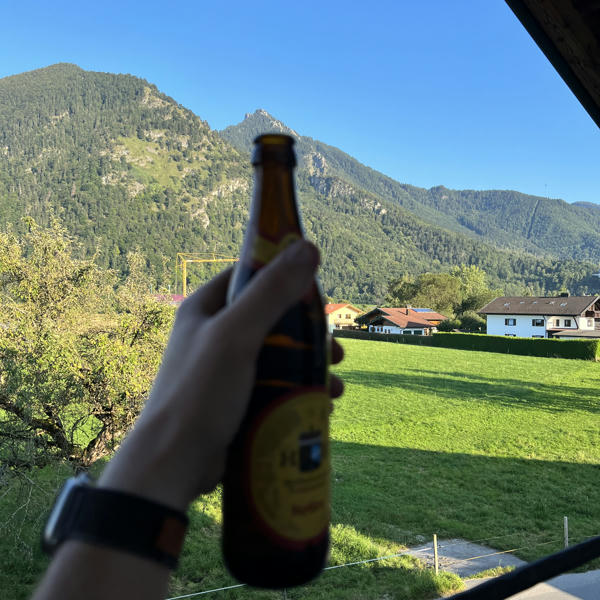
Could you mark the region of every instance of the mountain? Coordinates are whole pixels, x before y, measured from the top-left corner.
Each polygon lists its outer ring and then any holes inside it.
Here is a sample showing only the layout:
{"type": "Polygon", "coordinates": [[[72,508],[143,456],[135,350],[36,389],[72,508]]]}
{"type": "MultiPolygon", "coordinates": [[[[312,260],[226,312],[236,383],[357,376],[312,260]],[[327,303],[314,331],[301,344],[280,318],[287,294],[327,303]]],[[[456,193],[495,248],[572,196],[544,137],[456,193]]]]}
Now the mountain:
{"type": "Polygon", "coordinates": [[[81,240],[89,254],[97,253],[97,260],[104,266],[126,270],[126,252],[138,246],[144,251],[155,269],[161,269],[163,255],[172,259],[177,252],[212,250],[235,253],[241,241],[248,203],[250,171],[246,158],[212,131],[206,123],[144,80],[127,75],[87,72],[74,65],[60,64],[0,80],[0,220],[19,226],[22,215],[30,215],[43,225],[58,217],[71,233],[81,240]]]}
{"type": "MultiPolygon", "coordinates": [[[[267,130],[286,131],[297,138],[300,160],[297,181],[307,235],[321,247],[323,255],[322,282],[327,295],[358,302],[382,301],[389,281],[403,274],[445,270],[458,263],[475,264],[488,271],[493,284],[510,293],[553,291],[565,286],[578,293],[597,285],[595,264],[539,249],[535,235],[528,240],[515,229],[506,243],[496,240],[490,217],[490,236],[460,222],[466,209],[458,217],[445,208],[443,196],[451,197],[457,206],[467,205],[460,192],[421,189],[401,184],[365,166],[338,149],[300,135],[261,110],[249,116],[239,125],[216,133],[205,122],[147,81],[133,76],[85,71],[74,65],[60,64],[0,80],[0,223],[18,230],[27,226],[21,218],[28,214],[44,225],[58,218],[72,235],[82,242],[84,251],[102,265],[127,273],[127,253],[137,247],[145,253],[158,283],[173,285],[175,253],[212,251],[234,256],[239,250],[247,217],[252,178],[248,150],[252,137],[267,130]]],[[[189,268],[190,286],[195,286],[208,273],[189,268]]],[[[471,220],[486,222],[474,199],[471,220]]],[[[587,215],[589,208],[577,207],[587,215]]]]}
{"type": "Polygon", "coordinates": [[[314,176],[333,175],[380,198],[389,200],[407,209],[425,222],[464,234],[504,249],[524,250],[539,256],[600,262],[600,206],[589,203],[569,204],[561,200],[532,196],[513,191],[490,190],[486,191],[454,190],[439,186],[429,190],[398,182],[364,165],[338,149],[297,133],[261,109],[246,115],[243,121],[220,132],[223,138],[242,151],[249,151],[253,139],[259,132],[274,131],[286,133],[295,137],[300,158],[300,167],[314,176]]]}

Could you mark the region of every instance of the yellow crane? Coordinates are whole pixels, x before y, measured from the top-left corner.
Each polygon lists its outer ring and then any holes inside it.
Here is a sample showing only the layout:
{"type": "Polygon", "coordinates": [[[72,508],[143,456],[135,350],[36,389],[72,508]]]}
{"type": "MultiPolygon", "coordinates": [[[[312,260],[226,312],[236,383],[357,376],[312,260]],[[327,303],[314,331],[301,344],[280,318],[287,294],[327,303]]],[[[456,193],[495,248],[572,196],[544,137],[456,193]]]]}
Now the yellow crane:
{"type": "Polygon", "coordinates": [[[180,267],[182,274],[182,294],[185,298],[187,295],[187,263],[216,263],[237,262],[238,258],[231,257],[211,252],[209,253],[177,253],[175,273],[175,292],[177,289],[177,275],[180,267]]]}

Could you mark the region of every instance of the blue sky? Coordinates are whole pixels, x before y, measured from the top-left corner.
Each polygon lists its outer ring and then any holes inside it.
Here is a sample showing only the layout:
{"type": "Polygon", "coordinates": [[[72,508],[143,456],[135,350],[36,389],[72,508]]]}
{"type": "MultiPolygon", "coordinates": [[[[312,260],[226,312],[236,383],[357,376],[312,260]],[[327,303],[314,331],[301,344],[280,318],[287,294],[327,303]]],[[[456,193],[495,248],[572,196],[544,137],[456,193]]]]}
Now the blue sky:
{"type": "Polygon", "coordinates": [[[241,121],[246,113],[262,107],[300,133],[337,146],[368,165],[406,183],[424,187],[440,185],[458,189],[510,189],[567,200],[600,202],[600,132],[502,0],[453,0],[360,2],[355,0],[290,3],[270,1],[176,2],[8,2],[0,0],[0,77],[60,62],[73,62],[85,69],[133,74],[145,78],[218,129],[241,121]]]}

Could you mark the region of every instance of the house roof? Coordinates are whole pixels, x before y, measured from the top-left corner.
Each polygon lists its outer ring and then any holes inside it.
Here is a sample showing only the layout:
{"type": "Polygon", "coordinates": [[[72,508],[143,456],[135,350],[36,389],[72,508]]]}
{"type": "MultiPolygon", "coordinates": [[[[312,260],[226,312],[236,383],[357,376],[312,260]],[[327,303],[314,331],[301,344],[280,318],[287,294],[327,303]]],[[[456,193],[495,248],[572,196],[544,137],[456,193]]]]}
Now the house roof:
{"type": "Polygon", "coordinates": [[[564,329],[557,331],[553,332],[553,337],[566,337],[589,338],[600,338],[600,331],[594,330],[568,329],[564,329]]]}
{"type": "Polygon", "coordinates": [[[354,311],[358,313],[362,312],[361,310],[348,303],[329,303],[325,305],[325,314],[330,314],[338,310],[342,309],[347,308],[354,311]]]}
{"type": "Polygon", "coordinates": [[[419,317],[429,321],[442,321],[448,318],[442,314],[427,308],[411,308],[410,311],[417,313],[419,317]]]}
{"type": "Polygon", "coordinates": [[[596,0],[506,0],[507,3],[585,109],[600,128],[600,3],[596,0]]]}
{"type": "Polygon", "coordinates": [[[423,321],[430,325],[429,321],[444,321],[447,317],[428,308],[396,307],[378,307],[360,316],[356,321],[363,324],[368,324],[381,315],[410,317],[420,323],[423,321]]]}
{"type": "Polygon", "coordinates": [[[382,314],[372,320],[370,324],[375,325],[379,325],[387,322],[401,328],[415,328],[419,329],[426,328],[433,328],[434,326],[426,320],[412,315],[408,315],[399,313],[388,315],[382,314]]]}
{"type": "Polygon", "coordinates": [[[557,315],[576,316],[580,315],[593,304],[598,300],[598,296],[570,296],[566,297],[500,297],[493,300],[482,308],[478,313],[485,314],[546,315],[550,316],[557,315]]]}

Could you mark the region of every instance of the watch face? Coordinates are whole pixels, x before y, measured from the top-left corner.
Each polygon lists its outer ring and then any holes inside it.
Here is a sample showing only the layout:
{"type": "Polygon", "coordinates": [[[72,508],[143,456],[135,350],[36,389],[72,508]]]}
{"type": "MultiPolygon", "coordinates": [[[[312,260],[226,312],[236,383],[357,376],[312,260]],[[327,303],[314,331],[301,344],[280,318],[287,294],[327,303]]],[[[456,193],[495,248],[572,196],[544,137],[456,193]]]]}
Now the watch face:
{"type": "Polygon", "coordinates": [[[64,537],[66,532],[64,526],[66,517],[69,516],[69,505],[75,489],[82,486],[88,486],[91,480],[87,474],[81,474],[76,477],[71,478],[66,481],[58,495],[47,522],[42,535],[42,547],[45,553],[51,553],[57,547],[64,537]]]}

